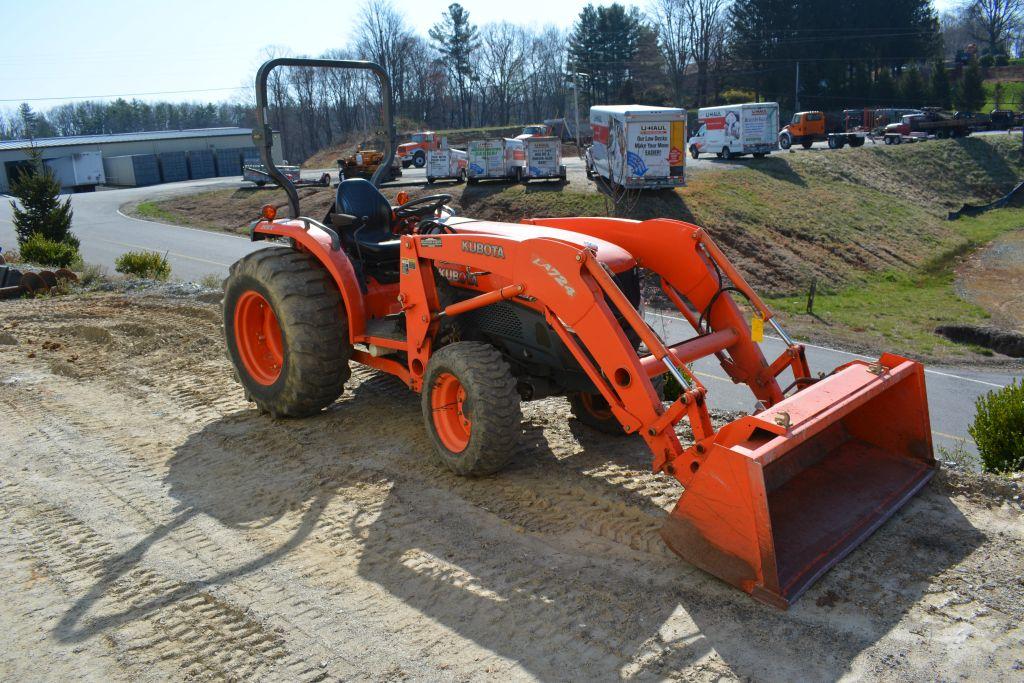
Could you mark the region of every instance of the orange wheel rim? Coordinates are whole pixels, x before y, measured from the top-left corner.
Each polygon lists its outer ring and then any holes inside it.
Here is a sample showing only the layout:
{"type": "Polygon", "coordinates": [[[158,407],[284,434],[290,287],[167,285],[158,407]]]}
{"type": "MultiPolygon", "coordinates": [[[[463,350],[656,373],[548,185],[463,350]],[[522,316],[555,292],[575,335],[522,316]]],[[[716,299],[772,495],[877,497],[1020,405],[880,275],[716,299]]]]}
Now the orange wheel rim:
{"type": "Polygon", "coordinates": [[[245,370],[250,377],[259,384],[268,386],[274,383],[280,375],[283,364],[283,348],[282,335],[277,318],[269,302],[259,292],[248,290],[240,296],[236,305],[234,319],[234,331],[237,350],[245,370]]]}
{"type": "Polygon", "coordinates": [[[611,419],[613,414],[607,402],[602,396],[588,393],[581,393],[581,399],[582,403],[587,412],[597,419],[604,420],[611,419]]]}
{"type": "Polygon", "coordinates": [[[456,376],[450,373],[443,373],[434,381],[430,398],[434,426],[439,438],[446,449],[454,453],[459,453],[468,446],[471,434],[472,423],[465,411],[467,398],[465,389],[456,376]]]}

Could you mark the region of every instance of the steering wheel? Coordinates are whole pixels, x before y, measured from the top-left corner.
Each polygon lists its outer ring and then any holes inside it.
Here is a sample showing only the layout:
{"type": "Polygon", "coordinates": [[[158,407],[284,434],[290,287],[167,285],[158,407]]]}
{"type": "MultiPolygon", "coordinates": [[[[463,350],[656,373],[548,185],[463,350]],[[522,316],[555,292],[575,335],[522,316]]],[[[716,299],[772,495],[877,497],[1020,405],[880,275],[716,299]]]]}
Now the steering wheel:
{"type": "Polygon", "coordinates": [[[452,200],[453,196],[450,194],[435,194],[412,200],[394,209],[395,217],[399,219],[408,218],[412,216],[424,216],[434,214],[452,200]]]}

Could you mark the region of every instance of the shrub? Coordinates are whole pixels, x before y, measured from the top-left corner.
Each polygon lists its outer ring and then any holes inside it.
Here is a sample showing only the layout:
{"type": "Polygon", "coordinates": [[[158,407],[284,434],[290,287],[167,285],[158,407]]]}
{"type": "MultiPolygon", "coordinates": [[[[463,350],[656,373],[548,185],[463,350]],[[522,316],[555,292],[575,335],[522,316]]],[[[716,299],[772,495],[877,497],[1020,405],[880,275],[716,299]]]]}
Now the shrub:
{"type": "Polygon", "coordinates": [[[79,278],[79,284],[87,286],[104,279],[107,277],[107,271],[105,267],[94,264],[84,264],[82,272],[79,278]]]}
{"type": "Polygon", "coordinates": [[[69,198],[62,201],[60,195],[61,186],[51,170],[43,164],[40,151],[32,147],[30,151],[30,162],[28,170],[11,183],[11,193],[19,202],[11,202],[14,226],[19,244],[23,244],[35,234],[40,234],[55,242],[71,243],[76,249],[80,246],[78,240],[71,232],[71,227],[73,214],[69,198]]]}
{"type": "Polygon", "coordinates": [[[986,68],[992,67],[994,63],[994,58],[990,55],[985,55],[980,58],[979,63],[981,67],[986,68]]]}
{"type": "Polygon", "coordinates": [[[997,391],[990,392],[978,398],[976,402],[976,415],[973,423],[968,429],[977,446],[985,472],[999,473],[1024,470],[1024,380],[1015,380],[1010,385],[997,391]]]}
{"type": "Polygon", "coordinates": [[[757,99],[754,91],[738,89],[729,89],[723,92],[721,98],[726,104],[733,104],[753,102],[757,99]]]}
{"type": "Polygon", "coordinates": [[[115,260],[115,271],[122,273],[150,279],[163,280],[169,279],[171,272],[171,267],[165,255],[161,255],[157,252],[141,251],[126,252],[115,260]]]}
{"type": "Polygon", "coordinates": [[[30,263],[58,267],[68,267],[79,260],[79,254],[75,245],[71,243],[55,241],[37,233],[32,235],[21,244],[20,254],[22,259],[30,263]]]}
{"type": "Polygon", "coordinates": [[[1000,54],[995,57],[995,65],[1001,67],[1008,66],[1010,62],[1009,57],[1005,54],[1000,54]]]}

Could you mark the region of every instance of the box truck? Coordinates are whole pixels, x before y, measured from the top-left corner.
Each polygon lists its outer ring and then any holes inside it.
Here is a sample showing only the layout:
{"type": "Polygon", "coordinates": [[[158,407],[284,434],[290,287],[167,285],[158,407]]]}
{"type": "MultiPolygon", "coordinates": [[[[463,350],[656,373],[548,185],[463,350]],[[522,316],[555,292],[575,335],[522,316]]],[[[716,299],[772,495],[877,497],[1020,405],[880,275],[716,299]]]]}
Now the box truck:
{"type": "Polygon", "coordinates": [[[469,184],[474,184],[481,180],[498,179],[518,182],[522,176],[525,163],[525,147],[522,140],[503,138],[470,141],[468,148],[468,159],[467,174],[469,184]]]}
{"type": "Polygon", "coordinates": [[[428,150],[426,154],[426,175],[428,184],[432,184],[437,180],[452,179],[460,183],[466,180],[466,171],[468,164],[468,156],[466,151],[448,148],[446,142],[441,149],[428,150]]]}
{"type": "Polygon", "coordinates": [[[55,178],[60,182],[62,189],[69,190],[73,192],[93,191],[97,185],[105,184],[105,174],[102,156],[101,152],[82,152],[60,157],[44,160],[44,165],[51,170],[55,178]]]}
{"type": "Polygon", "coordinates": [[[525,148],[525,165],[522,172],[521,181],[526,182],[532,179],[556,179],[566,182],[566,167],[562,165],[561,142],[559,138],[551,136],[531,137],[521,139],[525,148]]]}
{"type": "Polygon", "coordinates": [[[685,139],[686,113],[684,109],[635,105],[595,106],[590,109],[590,121],[593,132],[593,143],[586,153],[586,170],[589,178],[599,177],[617,187],[632,189],[654,189],[675,187],[685,185],[685,139]]]}
{"type": "Polygon", "coordinates": [[[714,154],[720,158],[731,158],[749,154],[761,158],[778,149],[779,107],[776,102],[748,103],[698,109],[697,130],[690,139],[688,145],[691,156],[696,160],[701,153],[714,154]]]}

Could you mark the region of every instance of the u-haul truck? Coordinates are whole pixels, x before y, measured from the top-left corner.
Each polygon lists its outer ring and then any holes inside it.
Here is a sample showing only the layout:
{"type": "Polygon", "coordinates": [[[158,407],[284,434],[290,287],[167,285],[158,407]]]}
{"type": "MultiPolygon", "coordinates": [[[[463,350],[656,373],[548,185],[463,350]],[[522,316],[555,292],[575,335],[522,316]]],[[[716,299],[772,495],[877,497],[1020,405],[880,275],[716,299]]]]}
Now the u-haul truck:
{"type": "Polygon", "coordinates": [[[717,107],[703,108],[698,110],[697,130],[687,144],[692,158],[697,159],[701,153],[714,154],[721,158],[730,158],[750,154],[760,158],[778,149],[779,107],[776,102],[748,103],[717,107]]]}
{"type": "Polygon", "coordinates": [[[561,139],[551,136],[535,136],[522,139],[525,149],[525,165],[522,170],[521,179],[524,183],[534,179],[556,179],[566,182],[566,167],[562,164],[561,147],[561,139]]]}
{"type": "Polygon", "coordinates": [[[654,189],[675,187],[685,185],[685,138],[686,114],[684,109],[635,105],[591,106],[590,120],[593,131],[593,145],[587,150],[586,161],[588,178],[599,177],[615,186],[631,189],[654,189]]]}

